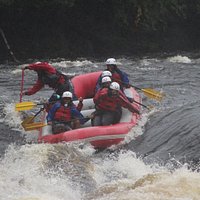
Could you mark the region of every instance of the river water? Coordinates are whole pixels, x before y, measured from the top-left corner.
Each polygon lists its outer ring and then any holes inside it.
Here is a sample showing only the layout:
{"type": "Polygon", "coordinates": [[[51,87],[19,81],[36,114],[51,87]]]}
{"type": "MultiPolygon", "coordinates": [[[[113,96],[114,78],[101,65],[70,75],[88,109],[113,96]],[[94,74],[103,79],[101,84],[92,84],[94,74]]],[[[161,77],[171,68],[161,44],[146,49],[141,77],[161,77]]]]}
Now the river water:
{"type": "MultiPolygon", "coordinates": [[[[199,55],[189,53],[184,55],[170,55],[139,58],[118,58],[120,68],[128,73],[132,84],[141,88],[152,88],[165,93],[165,98],[160,103],[150,99],[140,92],[144,104],[153,107],[150,111],[143,109],[141,119],[137,127],[129,133],[124,143],[101,152],[96,152],[91,145],[82,143],[42,144],[36,144],[37,131],[25,132],[22,128],[20,115],[14,109],[15,105],[19,100],[21,77],[21,69],[26,63],[20,66],[5,64],[0,65],[0,90],[1,94],[0,103],[0,177],[0,200],[123,200],[200,200],[200,176],[199,172],[200,142],[200,59],[199,55]],[[137,140],[132,136],[138,134],[137,140]]],[[[105,69],[105,62],[83,59],[72,61],[59,59],[49,61],[54,66],[66,73],[74,75],[105,69]]],[[[23,97],[23,101],[41,101],[48,98],[52,92],[50,88],[45,88],[31,97],[23,97]]],[[[32,71],[25,71],[25,88],[31,86],[37,77],[32,71]]],[[[27,113],[36,112],[37,108],[27,113]]]]}

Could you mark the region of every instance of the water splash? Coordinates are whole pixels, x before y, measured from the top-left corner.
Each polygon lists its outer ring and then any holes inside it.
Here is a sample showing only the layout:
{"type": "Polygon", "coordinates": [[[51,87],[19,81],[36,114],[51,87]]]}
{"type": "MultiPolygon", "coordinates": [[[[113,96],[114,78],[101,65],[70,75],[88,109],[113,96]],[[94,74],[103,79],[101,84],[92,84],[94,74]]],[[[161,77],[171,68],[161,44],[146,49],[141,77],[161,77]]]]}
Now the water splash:
{"type": "MultiPolygon", "coordinates": [[[[51,145],[46,145],[43,144],[39,145],[26,145],[19,147],[12,145],[10,145],[5,154],[4,158],[0,162],[1,163],[0,168],[1,177],[0,182],[0,199],[5,199],[10,200],[17,199],[15,200],[24,199],[40,199],[57,200],[72,199],[76,200],[81,199],[79,191],[72,186],[72,182],[70,182],[68,177],[55,165],[48,160],[50,159],[49,154],[55,153],[55,146],[51,145]]],[[[64,157],[59,158],[64,160],[64,157]]],[[[67,161],[70,162],[70,160],[67,161]]]]}
{"type": "Polygon", "coordinates": [[[200,197],[200,174],[194,171],[191,171],[184,166],[182,166],[178,169],[170,171],[165,167],[154,164],[152,165],[145,165],[141,159],[137,158],[135,154],[128,151],[127,152],[123,151],[117,157],[116,155],[105,157],[103,163],[101,160],[101,167],[98,168],[99,170],[96,177],[99,181],[99,185],[98,189],[91,193],[86,196],[86,200],[120,200],[122,199],[127,200],[131,199],[138,200],[147,200],[151,199],[156,200],[198,200],[200,197]]]}
{"type": "Polygon", "coordinates": [[[6,103],[4,106],[3,111],[4,117],[4,121],[9,127],[14,128],[18,128],[20,129],[21,120],[20,117],[20,113],[15,111],[15,104],[13,103],[6,103]]]}
{"type": "Polygon", "coordinates": [[[168,58],[169,61],[175,63],[191,63],[191,59],[189,59],[189,58],[185,56],[178,55],[173,57],[168,58]]]}
{"type": "Polygon", "coordinates": [[[74,66],[75,67],[83,67],[83,66],[92,64],[92,62],[88,60],[78,61],[80,60],[72,61],[68,61],[64,60],[66,61],[56,62],[52,62],[52,65],[59,66],[63,68],[69,68],[74,66]]]}

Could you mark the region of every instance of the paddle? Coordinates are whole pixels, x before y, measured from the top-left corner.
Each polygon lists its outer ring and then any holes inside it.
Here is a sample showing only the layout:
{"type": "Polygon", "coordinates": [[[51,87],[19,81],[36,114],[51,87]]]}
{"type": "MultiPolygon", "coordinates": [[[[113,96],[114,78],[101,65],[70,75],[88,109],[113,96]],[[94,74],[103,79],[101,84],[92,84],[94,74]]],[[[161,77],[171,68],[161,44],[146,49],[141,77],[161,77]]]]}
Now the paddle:
{"type": "Polygon", "coordinates": [[[132,100],[132,101],[144,107],[149,110],[151,110],[151,108],[150,107],[140,103],[141,102],[138,102],[133,99],[132,100]]]}
{"type": "Polygon", "coordinates": [[[41,103],[27,102],[19,102],[21,103],[16,103],[15,106],[15,110],[18,111],[30,110],[39,105],[43,105],[46,103],[41,103]]]}
{"type": "Polygon", "coordinates": [[[33,122],[33,119],[37,116],[38,116],[40,112],[44,110],[44,108],[42,108],[33,116],[28,116],[22,123],[26,124],[29,123],[33,122]]]}
{"type": "Polygon", "coordinates": [[[22,124],[23,127],[25,131],[29,131],[38,129],[43,127],[47,125],[48,124],[45,124],[41,122],[33,122],[35,123],[22,124]]]}
{"type": "Polygon", "coordinates": [[[142,89],[132,85],[129,86],[136,88],[134,89],[137,89],[141,91],[148,97],[155,100],[160,101],[158,102],[162,101],[162,100],[165,95],[160,92],[157,91],[151,88],[146,88],[142,89]]]}
{"type": "Polygon", "coordinates": [[[42,108],[33,116],[28,116],[21,124],[25,131],[35,130],[36,129],[40,128],[42,127],[47,125],[42,122],[33,122],[34,118],[38,115],[39,115],[40,112],[44,110],[44,108],[42,108]]]}
{"type": "Polygon", "coordinates": [[[160,102],[165,95],[166,94],[162,94],[162,93],[155,90],[151,88],[145,88],[143,89],[130,84],[128,84],[122,81],[118,80],[116,80],[116,81],[121,83],[125,85],[128,85],[136,89],[141,91],[148,97],[152,99],[156,100],[160,102]]]}

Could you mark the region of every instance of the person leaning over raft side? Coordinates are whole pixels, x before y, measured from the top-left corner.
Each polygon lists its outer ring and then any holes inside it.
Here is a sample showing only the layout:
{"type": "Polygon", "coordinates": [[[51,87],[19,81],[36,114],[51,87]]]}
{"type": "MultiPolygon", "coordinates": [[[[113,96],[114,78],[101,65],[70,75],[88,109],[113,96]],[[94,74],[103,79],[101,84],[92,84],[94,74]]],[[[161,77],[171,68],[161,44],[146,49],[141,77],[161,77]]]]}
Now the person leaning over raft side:
{"type": "MultiPolygon", "coordinates": [[[[37,73],[38,77],[38,79],[34,86],[26,91],[23,92],[23,95],[32,95],[39,91],[40,90],[46,85],[47,85],[55,90],[56,94],[62,96],[63,92],[68,91],[74,93],[73,90],[73,86],[68,76],[63,74],[54,68],[53,66],[46,62],[36,62],[38,63],[29,64],[28,66],[24,67],[24,70],[29,69],[29,70],[33,70],[37,73]]],[[[75,95],[74,98],[75,100],[75,95]]]]}
{"type": "Polygon", "coordinates": [[[81,111],[83,105],[78,105],[78,107],[76,107],[72,100],[72,93],[68,91],[67,91],[63,93],[62,98],[60,101],[60,102],[55,103],[51,109],[49,111],[47,117],[47,123],[50,125],[52,125],[52,130],[53,134],[56,134],[61,132],[68,131],[72,129],[76,129],[80,127],[80,124],[84,124],[85,120],[83,116],[80,112],[80,109],[81,111]]]}
{"type": "Polygon", "coordinates": [[[140,114],[138,110],[131,104],[120,89],[120,85],[116,82],[112,82],[109,88],[104,88],[98,91],[94,97],[93,100],[95,104],[96,111],[95,111],[93,120],[92,121],[92,125],[95,126],[101,126],[113,124],[117,123],[120,121],[122,113],[122,107],[126,108],[130,111],[134,113],[140,114]]]}

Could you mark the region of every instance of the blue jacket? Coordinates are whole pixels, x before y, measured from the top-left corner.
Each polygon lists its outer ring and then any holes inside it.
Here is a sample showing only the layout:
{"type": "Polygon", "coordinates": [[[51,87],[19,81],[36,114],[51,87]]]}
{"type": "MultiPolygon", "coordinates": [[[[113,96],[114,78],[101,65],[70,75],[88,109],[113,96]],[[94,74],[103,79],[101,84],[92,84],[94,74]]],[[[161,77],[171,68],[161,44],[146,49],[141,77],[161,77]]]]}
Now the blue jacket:
{"type": "Polygon", "coordinates": [[[95,94],[101,87],[102,78],[101,75],[100,75],[97,81],[95,89],[95,94]]]}
{"type": "Polygon", "coordinates": [[[129,85],[129,81],[127,73],[126,73],[122,71],[118,68],[117,67],[115,71],[120,75],[122,82],[128,85],[129,85]]]}
{"type": "MultiPolygon", "coordinates": [[[[85,122],[85,120],[83,116],[77,109],[73,104],[71,107],[70,105],[70,110],[71,116],[79,119],[81,124],[84,124],[85,122]]],[[[55,103],[51,109],[49,111],[47,117],[47,122],[52,121],[54,120],[54,116],[58,108],[59,109],[61,105],[61,104],[62,103],[59,102],[55,103]]]]}

